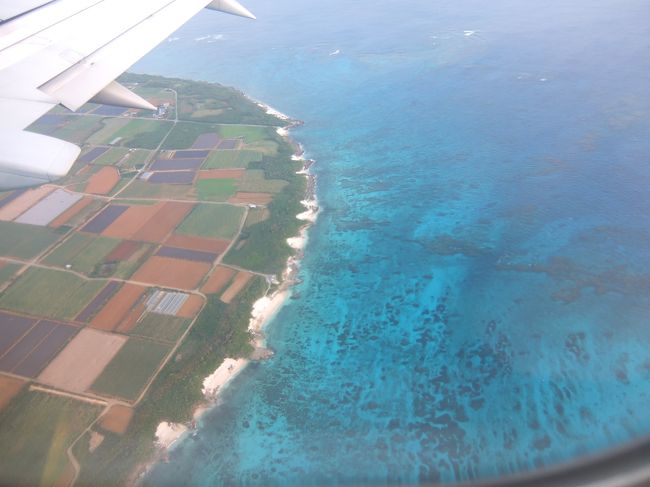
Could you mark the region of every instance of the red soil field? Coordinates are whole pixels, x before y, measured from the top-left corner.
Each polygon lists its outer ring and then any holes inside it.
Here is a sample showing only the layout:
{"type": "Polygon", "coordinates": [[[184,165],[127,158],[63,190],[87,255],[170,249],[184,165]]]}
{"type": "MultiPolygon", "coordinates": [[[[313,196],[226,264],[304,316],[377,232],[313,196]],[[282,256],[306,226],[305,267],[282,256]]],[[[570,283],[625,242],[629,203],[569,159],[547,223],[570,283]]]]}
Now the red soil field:
{"type": "Polygon", "coordinates": [[[127,283],[113,296],[91,322],[90,326],[96,329],[111,331],[118,327],[123,320],[146,291],[145,287],[127,283]]]}
{"type": "Polygon", "coordinates": [[[102,429],[121,435],[126,432],[133,416],[134,410],[129,407],[121,405],[113,405],[105,415],[100,418],[99,425],[102,429]]]}
{"type": "Polygon", "coordinates": [[[138,205],[130,207],[123,213],[102,232],[104,236],[117,238],[132,239],[135,234],[151,219],[152,219],[161,208],[163,204],[159,203],[155,205],[138,205]]]}
{"type": "Polygon", "coordinates": [[[140,242],[130,241],[123,241],[106,256],[104,260],[106,262],[120,262],[128,260],[141,246],[140,242]]]}
{"type": "Polygon", "coordinates": [[[173,247],[219,254],[223,253],[228,247],[230,245],[230,241],[226,240],[192,236],[180,235],[171,235],[165,240],[165,245],[173,247]]]}
{"type": "Polygon", "coordinates": [[[226,290],[223,294],[220,299],[225,303],[231,303],[234,298],[240,293],[252,278],[253,274],[247,272],[239,271],[231,284],[226,290]]]}
{"type": "Polygon", "coordinates": [[[117,168],[110,166],[105,166],[92,176],[89,180],[86,186],[85,191],[89,193],[101,195],[107,195],[116,186],[120,179],[120,174],[117,168]]]}
{"type": "Polygon", "coordinates": [[[268,193],[258,193],[238,192],[235,196],[230,198],[228,201],[229,203],[238,204],[248,204],[265,205],[270,203],[273,199],[273,195],[268,193]]]}
{"type": "Polygon", "coordinates": [[[201,290],[206,294],[214,294],[220,292],[231,279],[236,272],[232,269],[225,267],[221,266],[217,266],[212,273],[207,281],[204,285],[201,290]]]}
{"type": "Polygon", "coordinates": [[[147,222],[134,236],[135,239],[145,241],[157,243],[161,242],[180,224],[193,208],[193,204],[166,202],[162,206],[152,219],[147,222]]]}
{"type": "Polygon", "coordinates": [[[241,179],[245,173],[245,169],[213,169],[211,170],[203,170],[198,172],[198,180],[213,179],[241,179]]]}
{"type": "Polygon", "coordinates": [[[186,318],[190,319],[195,317],[199,312],[203,306],[204,300],[201,296],[197,295],[190,295],[177,314],[178,317],[186,318]]]}
{"type": "Polygon", "coordinates": [[[0,411],[2,411],[9,403],[20,391],[26,383],[26,381],[11,377],[2,375],[0,375],[0,411]]]}
{"type": "Polygon", "coordinates": [[[157,256],[153,256],[138,270],[132,278],[135,281],[144,282],[165,287],[189,290],[194,289],[208,272],[212,266],[207,263],[175,259],[157,256]]]}
{"type": "Polygon", "coordinates": [[[76,475],[76,471],[72,465],[68,460],[64,469],[60,476],[56,480],[53,485],[53,487],[67,487],[71,485],[75,479],[76,475]]]}
{"type": "Polygon", "coordinates": [[[80,212],[91,203],[92,203],[93,199],[89,197],[84,197],[52,221],[49,225],[50,227],[57,228],[65,224],[80,212]]]}

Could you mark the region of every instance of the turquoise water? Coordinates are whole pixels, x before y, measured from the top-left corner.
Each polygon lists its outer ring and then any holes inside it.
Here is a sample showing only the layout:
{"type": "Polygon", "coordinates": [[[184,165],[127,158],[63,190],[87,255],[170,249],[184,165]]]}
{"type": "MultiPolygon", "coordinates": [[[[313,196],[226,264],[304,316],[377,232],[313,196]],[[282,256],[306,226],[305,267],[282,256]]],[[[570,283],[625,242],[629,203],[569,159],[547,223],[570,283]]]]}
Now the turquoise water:
{"type": "Polygon", "coordinates": [[[456,481],[533,469],[601,450],[649,433],[650,351],[650,46],[650,6],[642,0],[520,2],[514,0],[413,2],[303,2],[250,0],[247,4],[261,19],[254,23],[205,12],[136,66],[138,71],[211,80],[233,85],[307,123],[293,134],[317,161],[318,194],[323,210],[312,231],[301,272],[300,299],[289,301],[268,329],[268,343],[278,352],[272,360],[248,367],[222,395],[223,403],[205,416],[197,438],[184,441],[172,452],[170,463],[156,466],[146,485],[292,485],[416,483],[431,480],[456,481]]]}

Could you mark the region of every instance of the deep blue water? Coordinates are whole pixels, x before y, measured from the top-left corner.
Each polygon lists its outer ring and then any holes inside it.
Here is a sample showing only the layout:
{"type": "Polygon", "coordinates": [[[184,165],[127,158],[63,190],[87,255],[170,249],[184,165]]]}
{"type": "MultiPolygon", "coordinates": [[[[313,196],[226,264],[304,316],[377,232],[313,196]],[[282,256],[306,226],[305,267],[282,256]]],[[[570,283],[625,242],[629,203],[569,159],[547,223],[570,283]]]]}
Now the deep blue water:
{"type": "Polygon", "coordinates": [[[650,432],[650,46],[650,5],[643,0],[559,1],[484,0],[313,2],[248,0],[247,6],[259,16],[257,23],[205,11],[135,67],[137,71],[210,80],[235,86],[307,123],[293,134],[317,161],[318,195],[324,211],[312,231],[301,273],[300,299],[288,302],[268,329],[268,343],[278,352],[272,360],[248,367],[223,394],[223,404],[206,415],[197,440],[187,440],[174,450],[170,464],[159,465],[147,480],[149,485],[304,485],[465,480],[536,468],[615,446],[650,432]]]}

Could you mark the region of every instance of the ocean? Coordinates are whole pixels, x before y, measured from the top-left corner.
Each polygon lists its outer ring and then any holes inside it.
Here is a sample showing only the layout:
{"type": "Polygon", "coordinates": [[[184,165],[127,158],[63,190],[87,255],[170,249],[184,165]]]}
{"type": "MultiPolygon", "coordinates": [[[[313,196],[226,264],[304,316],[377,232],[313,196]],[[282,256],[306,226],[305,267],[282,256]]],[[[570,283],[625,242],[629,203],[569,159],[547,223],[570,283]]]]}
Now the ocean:
{"type": "Polygon", "coordinates": [[[148,476],[144,485],[278,485],[415,484],[432,481],[452,482],[491,477],[553,465],[610,448],[650,433],[650,43],[650,4],[643,0],[549,0],[544,2],[457,0],[398,2],[394,0],[331,1],[249,0],[245,3],[259,18],[255,22],[204,11],[134,67],[135,71],[230,84],[306,124],[292,133],[315,161],[321,215],[311,230],[295,299],[289,300],[267,328],[268,345],[277,352],[273,359],[247,367],[220,396],[220,404],[203,417],[197,437],[183,440],[148,476]]]}

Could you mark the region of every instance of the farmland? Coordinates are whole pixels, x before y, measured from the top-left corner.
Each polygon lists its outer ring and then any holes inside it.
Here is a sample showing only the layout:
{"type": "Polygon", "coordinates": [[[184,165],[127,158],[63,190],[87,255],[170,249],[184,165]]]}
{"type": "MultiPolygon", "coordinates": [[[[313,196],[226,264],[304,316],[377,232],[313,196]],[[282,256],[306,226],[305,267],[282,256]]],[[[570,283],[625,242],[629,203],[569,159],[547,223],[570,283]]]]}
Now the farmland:
{"type": "MultiPolygon", "coordinates": [[[[33,189],[0,193],[0,442],[9,459],[22,455],[14,470],[27,469],[28,459],[34,466],[34,478],[50,484],[58,480],[63,485],[79,474],[78,484],[124,484],[130,468],[152,451],[152,433],[160,420],[187,420],[201,395],[201,379],[214,370],[225,357],[244,357],[252,351],[247,327],[252,303],[268,289],[267,281],[251,272],[261,269],[281,270],[277,262],[287,255],[286,239],[301,224],[294,218],[305,180],[295,174],[301,164],[291,160],[292,148],[275,130],[285,124],[230,88],[209,84],[127,74],[122,81],[155,104],[168,103],[161,115],[88,103],[74,116],[57,107],[31,128],[81,144],[82,153],[65,179],[33,189]],[[65,452],[72,444],[76,464],[68,462],[65,452]],[[6,449],[8,431],[20,441],[6,449]],[[178,92],[178,122],[174,120],[176,96],[168,87],[178,92]],[[53,389],[81,400],[52,395],[53,389]],[[87,431],[83,430],[100,414],[104,416],[87,431]],[[221,261],[237,262],[237,268],[226,266],[221,261]],[[53,420],[46,425],[45,409],[53,420]],[[25,419],[15,420],[24,409],[25,419]],[[147,394],[140,396],[151,381],[147,394]]],[[[12,468],[0,468],[0,484],[7,483],[12,468]]]]}

